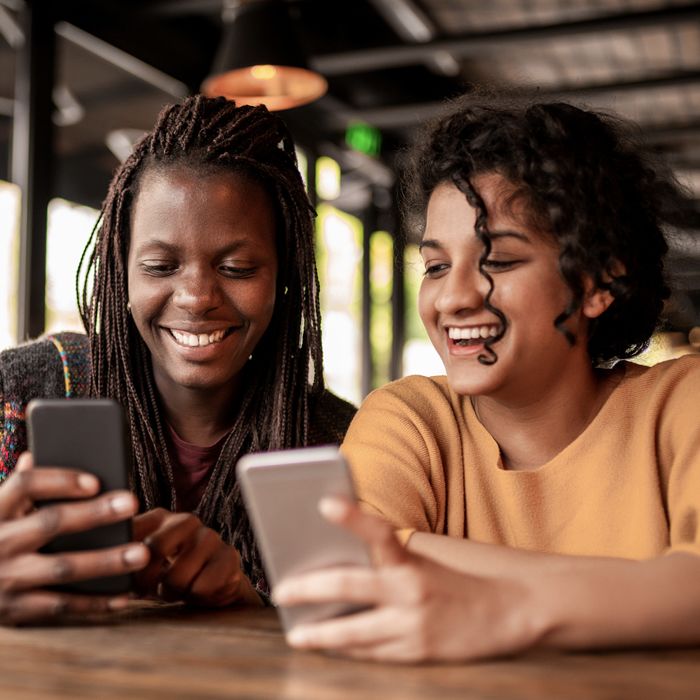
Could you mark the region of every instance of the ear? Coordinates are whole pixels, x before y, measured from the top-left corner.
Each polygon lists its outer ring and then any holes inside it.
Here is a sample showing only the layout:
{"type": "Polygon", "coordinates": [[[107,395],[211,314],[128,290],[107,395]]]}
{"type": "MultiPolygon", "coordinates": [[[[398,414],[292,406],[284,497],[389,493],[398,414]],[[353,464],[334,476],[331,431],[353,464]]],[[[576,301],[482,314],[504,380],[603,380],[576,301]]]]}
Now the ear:
{"type": "Polygon", "coordinates": [[[584,282],[584,297],[582,305],[582,311],[585,317],[589,319],[594,319],[600,317],[609,307],[615,299],[609,290],[602,289],[595,286],[592,278],[586,275],[584,282]]]}

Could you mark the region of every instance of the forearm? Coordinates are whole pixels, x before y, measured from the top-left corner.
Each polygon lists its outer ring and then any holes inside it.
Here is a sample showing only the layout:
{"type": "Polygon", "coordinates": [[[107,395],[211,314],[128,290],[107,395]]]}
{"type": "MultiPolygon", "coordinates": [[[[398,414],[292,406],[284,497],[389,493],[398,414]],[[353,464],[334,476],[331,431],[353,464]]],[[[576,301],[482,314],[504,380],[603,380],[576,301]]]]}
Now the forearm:
{"type": "Polygon", "coordinates": [[[644,561],[609,558],[543,554],[419,533],[409,540],[409,548],[444,564],[475,575],[515,580],[524,584],[528,593],[525,602],[541,645],[566,649],[575,649],[617,646],[668,645],[700,642],[700,556],[679,553],[644,561]]]}

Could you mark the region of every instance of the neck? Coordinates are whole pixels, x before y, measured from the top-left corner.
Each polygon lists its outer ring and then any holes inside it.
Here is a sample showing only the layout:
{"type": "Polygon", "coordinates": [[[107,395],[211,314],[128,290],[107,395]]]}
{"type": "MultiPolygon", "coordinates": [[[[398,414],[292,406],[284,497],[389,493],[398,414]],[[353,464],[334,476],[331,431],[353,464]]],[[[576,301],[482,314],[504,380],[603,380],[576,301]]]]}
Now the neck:
{"type": "Polygon", "coordinates": [[[583,432],[598,413],[614,386],[609,377],[588,366],[585,371],[577,373],[544,389],[538,394],[529,394],[526,400],[501,399],[491,396],[475,396],[472,400],[477,417],[499,445],[504,465],[511,470],[531,470],[539,467],[551,460],[583,432]]]}
{"type": "Polygon", "coordinates": [[[199,446],[211,446],[220,440],[231,428],[235,420],[237,408],[237,392],[230,387],[217,391],[192,389],[185,387],[168,387],[163,390],[156,379],[165,417],[180,438],[187,442],[199,446]]]}

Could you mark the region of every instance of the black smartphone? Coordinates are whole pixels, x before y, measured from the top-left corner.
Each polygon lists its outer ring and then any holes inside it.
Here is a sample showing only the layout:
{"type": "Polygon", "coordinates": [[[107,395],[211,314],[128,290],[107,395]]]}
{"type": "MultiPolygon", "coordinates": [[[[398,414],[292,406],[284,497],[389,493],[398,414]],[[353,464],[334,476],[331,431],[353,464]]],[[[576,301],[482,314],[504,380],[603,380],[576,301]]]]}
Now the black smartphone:
{"type": "MultiPolygon", "coordinates": [[[[27,409],[27,420],[29,448],[33,455],[35,467],[62,467],[78,469],[95,475],[100,480],[100,493],[120,489],[128,489],[128,465],[125,424],[122,408],[116,401],[109,399],[35,399],[29,402],[27,409]]],[[[58,536],[42,548],[42,552],[88,551],[127,544],[132,538],[130,519],[81,532],[58,536]]],[[[125,593],[132,589],[132,576],[125,574],[62,584],[59,589],[73,592],[109,595],[125,593]]],[[[49,504],[42,501],[37,507],[49,504]]]]}
{"type": "MultiPolygon", "coordinates": [[[[340,566],[371,566],[370,554],[363,542],[350,532],[325,520],[318,511],[318,502],[325,496],[335,495],[354,500],[354,490],[348,466],[337,446],[319,446],[250,454],[241,458],[237,465],[237,476],[270,584],[274,586],[288,577],[318,569],[340,566]]],[[[343,602],[323,604],[280,607],[280,615],[284,628],[288,631],[298,624],[316,621],[355,612],[364,608],[343,602]]]]}

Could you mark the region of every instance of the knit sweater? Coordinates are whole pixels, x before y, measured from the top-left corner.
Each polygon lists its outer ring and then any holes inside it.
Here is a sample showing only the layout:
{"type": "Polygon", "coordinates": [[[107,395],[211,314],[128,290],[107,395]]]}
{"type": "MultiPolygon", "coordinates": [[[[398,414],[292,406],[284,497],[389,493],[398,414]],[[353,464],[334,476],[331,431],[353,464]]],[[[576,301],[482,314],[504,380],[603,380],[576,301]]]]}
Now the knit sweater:
{"type": "Polygon", "coordinates": [[[621,374],[619,383],[587,428],[550,461],[529,472],[505,469],[498,445],[475,414],[468,397],[452,392],[445,377],[407,377],[375,391],[366,399],[349,428],[342,450],[351,464],[358,496],[368,509],[390,520],[404,542],[417,530],[536,551],[575,555],[613,556],[640,559],[654,557],[672,551],[700,552],[700,357],[688,356],[648,368],[625,362],[612,370],[621,374]]]}

